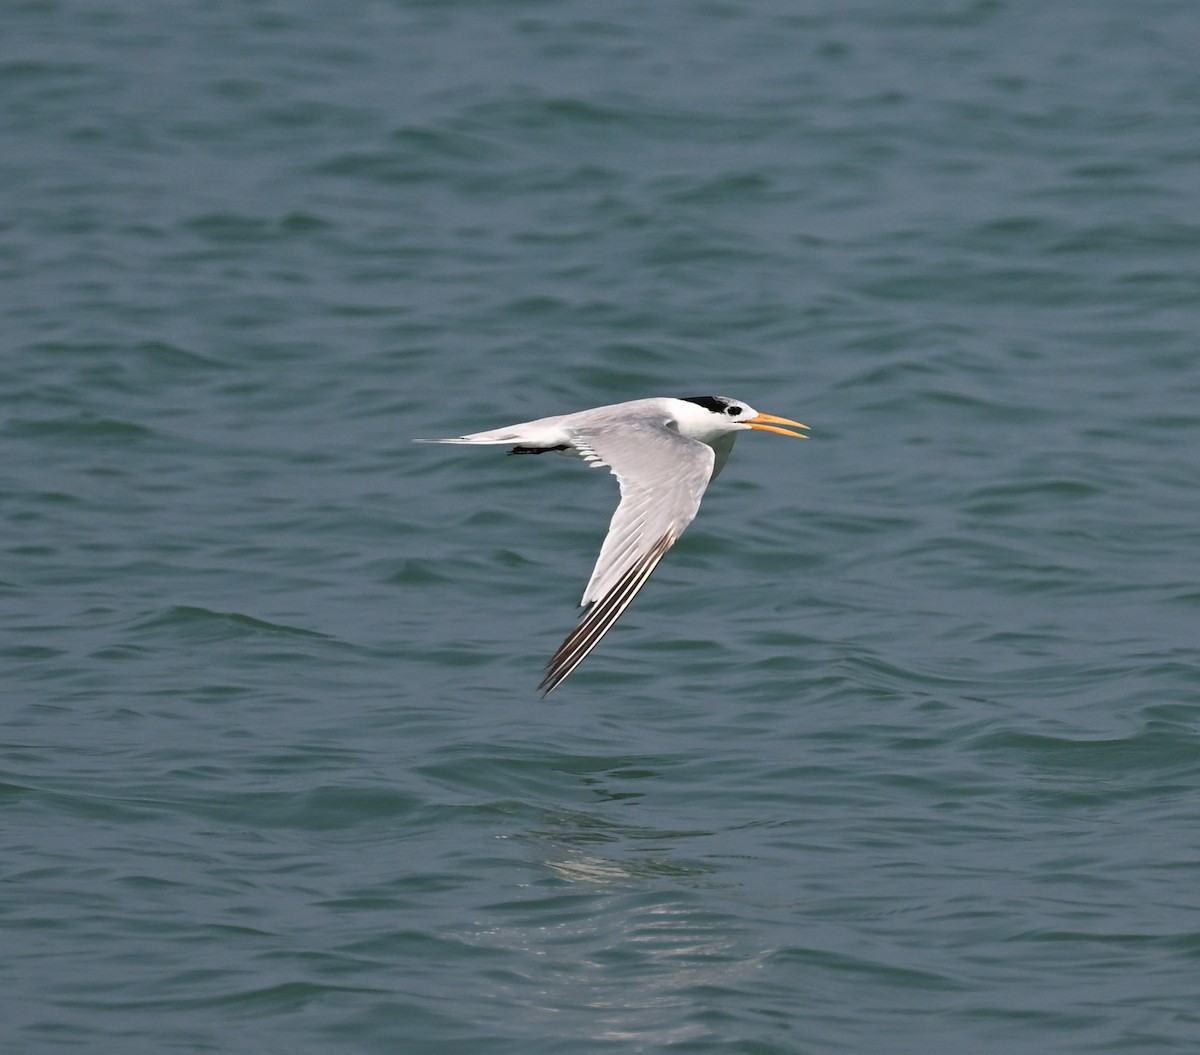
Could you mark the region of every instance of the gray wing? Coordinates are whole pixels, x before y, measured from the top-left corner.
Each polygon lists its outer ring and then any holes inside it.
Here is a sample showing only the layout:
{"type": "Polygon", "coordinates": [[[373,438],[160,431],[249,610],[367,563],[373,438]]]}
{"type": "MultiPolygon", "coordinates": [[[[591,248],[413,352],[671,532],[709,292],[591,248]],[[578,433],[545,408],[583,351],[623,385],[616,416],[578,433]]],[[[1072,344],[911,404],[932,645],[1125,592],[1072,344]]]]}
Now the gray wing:
{"type": "Polygon", "coordinates": [[[715,451],[705,443],[689,439],[653,420],[612,426],[588,425],[572,428],[573,445],[588,462],[609,467],[619,482],[621,497],[582,600],[590,609],[547,664],[547,673],[539,687],[545,695],[554,690],[591,651],[629,605],[667,551],[694,518],[715,466],[715,451]]]}

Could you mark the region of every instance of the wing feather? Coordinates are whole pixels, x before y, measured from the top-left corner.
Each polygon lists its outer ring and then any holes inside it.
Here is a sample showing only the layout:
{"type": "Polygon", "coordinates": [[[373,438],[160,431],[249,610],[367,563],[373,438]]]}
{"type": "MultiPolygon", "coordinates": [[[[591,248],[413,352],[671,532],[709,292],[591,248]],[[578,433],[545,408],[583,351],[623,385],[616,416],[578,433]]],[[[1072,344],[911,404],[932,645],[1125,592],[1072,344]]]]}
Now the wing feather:
{"type": "Polygon", "coordinates": [[[546,666],[547,673],[538,687],[544,698],[563,681],[599,642],[626,609],[676,539],[669,532],[629,567],[619,581],[605,597],[590,608],[577,626],[567,637],[546,666]]]}
{"type": "Polygon", "coordinates": [[[582,446],[594,458],[608,466],[617,479],[622,494],[581,601],[585,606],[605,596],[631,563],[671,530],[677,539],[694,518],[713,472],[716,456],[712,446],[684,436],[657,421],[638,422],[576,429],[582,446]]]}
{"type": "Polygon", "coordinates": [[[575,445],[591,463],[607,465],[617,478],[622,495],[581,602],[590,608],[549,661],[539,689],[547,696],[578,666],[624,612],[664,556],[694,518],[717,459],[713,448],[667,427],[663,419],[582,426],[571,429],[575,445]]]}

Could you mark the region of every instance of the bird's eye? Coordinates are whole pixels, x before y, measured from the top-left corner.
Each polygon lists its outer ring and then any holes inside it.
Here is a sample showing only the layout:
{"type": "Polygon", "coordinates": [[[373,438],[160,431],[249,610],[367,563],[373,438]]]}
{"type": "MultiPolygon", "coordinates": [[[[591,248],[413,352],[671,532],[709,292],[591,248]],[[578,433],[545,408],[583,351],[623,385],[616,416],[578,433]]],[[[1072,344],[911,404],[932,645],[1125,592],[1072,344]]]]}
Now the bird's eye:
{"type": "Polygon", "coordinates": [[[735,417],[742,413],[742,408],[738,406],[728,406],[726,412],[728,416],[735,417]]]}

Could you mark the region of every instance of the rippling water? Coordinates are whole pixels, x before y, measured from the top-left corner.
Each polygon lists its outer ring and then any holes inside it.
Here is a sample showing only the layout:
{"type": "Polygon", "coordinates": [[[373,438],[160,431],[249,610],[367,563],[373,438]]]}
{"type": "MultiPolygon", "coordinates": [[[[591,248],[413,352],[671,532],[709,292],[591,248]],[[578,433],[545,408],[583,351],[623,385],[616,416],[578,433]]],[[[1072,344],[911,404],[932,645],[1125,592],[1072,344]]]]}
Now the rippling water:
{"type": "Polygon", "coordinates": [[[31,0],[0,6],[0,320],[1,798],[6,851],[0,1033],[11,1052],[1131,1052],[1195,1052],[1200,1030],[1200,585],[1200,148],[1200,8],[1189,2],[710,3],[126,2],[31,0]],[[610,479],[571,463],[409,443],[644,395],[727,393],[813,426],[811,443],[745,436],[691,529],[624,620],[548,704],[536,699],[540,667],[569,628],[616,492],[610,479]]]}

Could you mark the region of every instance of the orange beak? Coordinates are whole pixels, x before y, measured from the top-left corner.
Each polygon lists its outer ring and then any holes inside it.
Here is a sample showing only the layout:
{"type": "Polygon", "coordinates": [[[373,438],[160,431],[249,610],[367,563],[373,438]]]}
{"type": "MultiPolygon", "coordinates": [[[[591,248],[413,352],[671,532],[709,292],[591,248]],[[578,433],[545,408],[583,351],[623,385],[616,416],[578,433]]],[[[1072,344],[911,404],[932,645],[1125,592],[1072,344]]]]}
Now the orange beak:
{"type": "Polygon", "coordinates": [[[748,419],[742,423],[753,429],[772,432],[796,438],[810,438],[802,433],[779,427],[777,426],[784,425],[807,430],[808,426],[792,420],[772,415],[759,413],[755,418],[748,419]]]}

